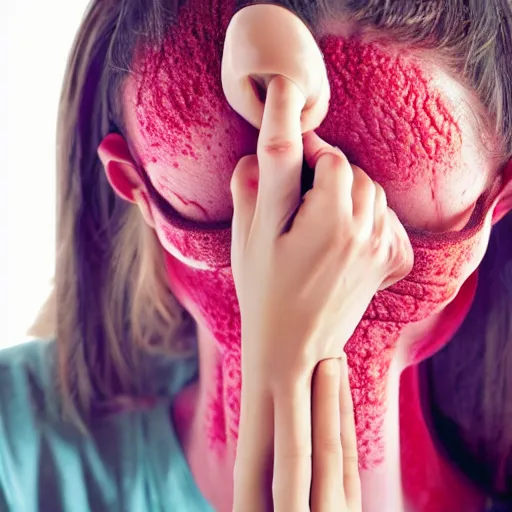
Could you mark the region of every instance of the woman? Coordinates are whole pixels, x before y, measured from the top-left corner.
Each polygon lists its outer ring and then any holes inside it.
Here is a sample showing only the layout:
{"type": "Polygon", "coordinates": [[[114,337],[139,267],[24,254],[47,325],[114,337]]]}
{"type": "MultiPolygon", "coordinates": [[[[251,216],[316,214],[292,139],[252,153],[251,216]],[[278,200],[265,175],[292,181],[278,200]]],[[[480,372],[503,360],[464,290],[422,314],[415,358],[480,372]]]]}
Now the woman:
{"type": "MultiPolygon", "coordinates": [[[[249,244],[244,242],[257,216],[249,207],[274,187],[270,180],[254,199],[241,184],[272,179],[280,163],[264,161],[259,145],[257,162],[243,157],[257,152],[258,133],[228,107],[220,83],[220,61],[227,26],[239,5],[228,2],[163,3],[159,2],[93,2],[76,41],[63,94],[59,140],[58,255],[55,292],[34,331],[41,337],[56,337],[57,343],[35,344],[4,352],[1,359],[3,436],[0,495],[8,510],[202,510],[208,501],[217,510],[228,510],[241,495],[245,505],[270,488],[266,471],[275,434],[276,451],[291,439],[272,431],[273,417],[307,397],[313,365],[322,359],[340,358],[344,344],[350,369],[364,510],[404,510],[473,512],[506,505],[511,493],[510,343],[511,169],[511,5],[505,0],[482,2],[280,2],[307,22],[323,51],[331,89],[329,112],[317,131],[299,140],[297,112],[290,108],[295,163],[269,199],[288,213],[297,194],[297,148],[303,150],[317,181],[327,167],[346,185],[316,187],[333,200],[323,204],[363,204],[365,213],[378,211],[407,250],[407,241],[383,204],[383,194],[406,228],[416,260],[410,274],[388,289],[392,267],[364,258],[351,260],[353,267],[305,258],[314,253],[332,215],[346,227],[348,210],[316,213],[314,184],[294,219],[315,218],[318,232],[289,229],[304,246],[281,257],[263,240],[265,229],[249,244]],[[329,312],[330,303],[314,302],[315,294],[292,294],[308,281],[295,268],[335,269],[348,294],[361,290],[354,310],[340,308],[340,318],[329,312]],[[291,335],[312,332],[316,311],[330,328],[308,353],[307,363],[285,364],[294,353],[276,349],[295,346],[290,343],[264,344],[291,335]],[[233,261],[235,284],[230,270],[231,177],[236,166],[233,261]],[[241,374],[253,375],[258,394],[240,395],[241,374]],[[278,408],[267,382],[294,382],[294,387],[273,386],[288,398],[278,408]],[[269,278],[289,275],[299,280],[274,289],[269,278]],[[267,348],[266,366],[241,357],[249,351],[258,358],[267,348]],[[53,362],[58,360],[59,394],[52,387],[53,362]],[[238,438],[236,490],[232,493],[235,444],[238,438]],[[276,336],[279,318],[296,319],[276,336]],[[298,296],[313,300],[314,311],[296,302],[298,296]],[[269,312],[261,308],[273,298],[276,308],[269,312]],[[272,296],[283,288],[288,296],[272,296]],[[69,419],[61,419],[61,404],[69,419]]],[[[276,497],[289,490],[285,511],[307,506],[307,469],[276,488],[276,497]]],[[[322,372],[313,384],[313,430],[332,390],[322,393],[322,372]]],[[[278,463],[304,459],[304,448],[276,456],[274,472],[283,476],[278,463]]],[[[350,446],[350,428],[344,429],[342,447],[336,446],[334,475],[339,478],[341,451],[350,446]]],[[[307,439],[309,422],[297,418],[289,424],[297,436],[307,439]]]]}

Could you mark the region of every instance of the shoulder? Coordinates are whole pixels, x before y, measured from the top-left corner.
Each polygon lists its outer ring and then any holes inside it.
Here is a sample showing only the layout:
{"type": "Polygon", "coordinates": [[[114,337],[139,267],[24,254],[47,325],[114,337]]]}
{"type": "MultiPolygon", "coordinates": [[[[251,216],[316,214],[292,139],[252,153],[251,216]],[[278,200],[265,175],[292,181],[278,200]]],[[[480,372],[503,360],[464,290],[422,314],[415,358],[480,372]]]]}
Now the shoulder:
{"type": "Polygon", "coordinates": [[[0,392],[2,412],[6,406],[12,405],[35,394],[46,394],[46,390],[53,387],[56,363],[56,349],[54,341],[37,340],[0,350],[0,392]]]}
{"type": "Polygon", "coordinates": [[[19,370],[27,370],[38,371],[42,370],[41,366],[46,366],[54,356],[55,352],[55,340],[34,340],[0,350],[0,372],[4,373],[19,370]]]}
{"type": "Polygon", "coordinates": [[[32,341],[4,349],[0,351],[0,495],[4,492],[8,505],[7,510],[31,510],[29,504],[30,494],[38,477],[37,469],[40,458],[44,426],[51,410],[55,410],[53,386],[55,381],[53,377],[55,362],[55,343],[51,341],[32,341]]]}
{"type": "Polygon", "coordinates": [[[54,395],[56,360],[56,345],[54,341],[37,340],[0,350],[0,404],[2,415],[19,407],[27,406],[29,401],[33,405],[38,402],[42,406],[42,402],[47,402],[46,398],[54,395]]]}
{"type": "Polygon", "coordinates": [[[7,452],[16,452],[23,447],[24,442],[28,447],[35,439],[42,425],[50,418],[56,414],[57,408],[56,380],[55,376],[56,360],[55,342],[51,341],[32,341],[0,351],[0,428],[1,432],[0,449],[0,457],[5,457],[7,452]]]}
{"type": "Polygon", "coordinates": [[[61,419],[58,408],[59,396],[57,389],[57,344],[53,341],[34,341],[0,351],[0,510],[17,511],[54,510],[85,512],[89,510],[134,512],[153,509],[156,500],[162,503],[158,510],[169,511],[183,508],[175,505],[181,501],[192,504],[186,510],[208,510],[197,496],[185,493],[192,478],[186,471],[169,416],[169,401],[175,393],[193,377],[195,368],[191,359],[181,361],[155,354],[148,358],[155,382],[153,389],[162,398],[153,409],[122,412],[107,417],[92,425],[88,435],[84,435],[72,424],[61,419]],[[170,472],[174,475],[156,495],[147,496],[147,489],[155,485],[155,470],[159,479],[170,472]]]}

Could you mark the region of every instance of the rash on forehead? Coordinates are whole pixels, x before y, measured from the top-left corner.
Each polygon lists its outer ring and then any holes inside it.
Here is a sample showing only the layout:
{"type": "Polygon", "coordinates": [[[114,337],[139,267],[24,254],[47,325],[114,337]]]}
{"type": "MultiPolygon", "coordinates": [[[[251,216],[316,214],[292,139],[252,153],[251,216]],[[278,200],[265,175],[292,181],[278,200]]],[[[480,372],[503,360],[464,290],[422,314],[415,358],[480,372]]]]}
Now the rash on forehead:
{"type": "Polygon", "coordinates": [[[321,136],[344,151],[351,162],[361,167],[373,178],[383,183],[392,182],[400,188],[407,187],[422,177],[428,176],[435,181],[437,174],[447,174],[461,159],[462,138],[461,129],[451,113],[450,105],[432,85],[424,70],[408,58],[392,55],[376,44],[363,44],[354,40],[346,40],[340,37],[326,36],[321,42],[331,86],[331,107],[325,120],[318,131],[321,136]]]}

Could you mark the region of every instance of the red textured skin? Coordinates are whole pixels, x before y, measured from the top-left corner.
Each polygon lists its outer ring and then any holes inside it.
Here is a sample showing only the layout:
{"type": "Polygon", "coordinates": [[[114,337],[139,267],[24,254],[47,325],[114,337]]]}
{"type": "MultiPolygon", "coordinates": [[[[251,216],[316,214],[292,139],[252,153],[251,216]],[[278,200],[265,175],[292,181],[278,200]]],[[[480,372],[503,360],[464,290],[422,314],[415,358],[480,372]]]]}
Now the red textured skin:
{"type": "Polygon", "coordinates": [[[229,220],[232,214],[232,205],[229,183],[234,168],[242,156],[255,153],[258,132],[235,113],[225,100],[221,85],[220,72],[224,35],[234,10],[234,2],[213,1],[206,4],[199,2],[192,8],[186,7],[181,10],[179,24],[171,31],[162,48],[142,48],[136,53],[135,64],[138,72],[131,99],[142,142],[137,149],[143,165],[162,163],[163,171],[150,177],[157,190],[175,206],[185,202],[194,202],[200,207],[190,215],[198,221],[229,220]],[[173,203],[176,194],[180,199],[173,203]]]}
{"type": "Polygon", "coordinates": [[[361,167],[372,177],[384,185],[391,183],[396,191],[407,189],[422,176],[429,175],[435,180],[437,172],[448,172],[453,169],[453,160],[459,158],[462,143],[460,130],[443,99],[429,84],[424,72],[410,62],[389,56],[379,46],[372,44],[364,45],[328,35],[321,42],[331,87],[331,107],[326,118],[317,132],[321,137],[343,150],[351,162],[361,167]],[[369,91],[383,91],[379,94],[369,94],[369,91]]]}
{"type": "MultiPolygon", "coordinates": [[[[379,293],[375,296],[352,337],[345,346],[351,371],[350,378],[354,401],[360,461],[363,468],[369,468],[381,462],[384,439],[380,438],[385,410],[384,402],[386,377],[398,338],[404,326],[425,319],[455,294],[459,286],[474,245],[480,238],[482,217],[477,211],[472,221],[463,233],[448,235],[420,235],[409,232],[415,255],[415,265],[409,276],[389,289],[379,293]]],[[[240,324],[239,309],[230,267],[226,267],[213,270],[197,270],[169,256],[168,261],[170,276],[182,289],[184,294],[196,305],[208,328],[217,341],[224,357],[223,366],[219,371],[219,378],[223,379],[223,393],[218,385],[212,392],[211,417],[208,429],[212,444],[225,441],[226,429],[236,437],[239,407],[240,375],[240,324]],[[233,412],[231,424],[225,425],[224,411],[226,407],[233,412]]],[[[223,262],[230,249],[229,244],[222,247],[219,243],[217,256],[223,262]]],[[[217,235],[225,239],[224,231],[219,231],[217,235]]],[[[207,261],[214,261],[215,255],[211,254],[207,261]]]]}
{"type": "MultiPolygon", "coordinates": [[[[233,7],[231,2],[195,2],[194,9],[184,8],[163,49],[142,51],[137,58],[140,65],[136,86],[135,112],[143,142],[138,149],[143,164],[160,162],[166,171],[150,177],[158,191],[173,204],[173,195],[182,202],[197,203],[211,222],[229,219],[232,209],[228,183],[234,167],[241,156],[255,152],[256,140],[254,131],[230,110],[220,88],[220,66],[221,44],[233,7]]],[[[327,37],[321,42],[332,87],[332,106],[318,133],[328,141],[338,146],[371,176],[399,193],[428,174],[434,196],[436,176],[449,172],[461,145],[460,131],[442,100],[431,91],[420,70],[398,65],[375,46],[344,42],[341,38],[327,37]],[[344,129],[346,117],[360,118],[360,125],[344,129]],[[379,102],[373,104],[367,99],[376,90],[383,91],[379,102]],[[405,100],[397,93],[404,84],[411,88],[405,100]],[[385,120],[375,124],[376,112],[385,120]],[[395,112],[388,108],[397,105],[395,112]]],[[[409,230],[415,253],[414,269],[407,279],[375,297],[346,348],[350,364],[361,466],[368,468],[380,463],[384,439],[379,438],[384,412],[384,382],[398,337],[405,325],[426,318],[453,294],[460,285],[465,266],[481,233],[483,209],[479,210],[463,232],[446,236],[425,235],[409,230]]],[[[211,391],[207,429],[212,448],[224,444],[228,436],[237,437],[240,400],[240,317],[230,269],[230,230],[211,227],[201,229],[176,216],[170,219],[157,218],[165,241],[185,257],[206,263],[212,270],[196,270],[167,254],[169,277],[197,308],[218,343],[222,356],[211,391]]],[[[411,457],[408,464],[422,464],[424,454],[419,453],[415,462],[411,457]]],[[[438,508],[425,508],[420,511],[439,512],[438,508]]],[[[418,410],[411,410],[411,417],[417,418],[418,410]]]]}

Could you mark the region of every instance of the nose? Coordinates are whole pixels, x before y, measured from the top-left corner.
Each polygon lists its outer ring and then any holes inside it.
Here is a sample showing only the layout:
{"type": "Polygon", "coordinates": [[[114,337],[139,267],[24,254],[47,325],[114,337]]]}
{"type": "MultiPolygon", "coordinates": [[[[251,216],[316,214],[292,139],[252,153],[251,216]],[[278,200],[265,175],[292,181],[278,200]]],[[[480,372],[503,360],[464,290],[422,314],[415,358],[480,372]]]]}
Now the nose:
{"type": "Polygon", "coordinates": [[[277,75],[282,75],[295,83],[303,93],[306,100],[301,119],[303,133],[317,128],[327,114],[330,92],[326,69],[322,54],[311,32],[298,16],[281,6],[265,4],[247,6],[235,14],[227,29],[223,53],[221,78],[224,93],[231,107],[255,127],[259,129],[263,118],[264,93],[271,78],[277,75]]]}

